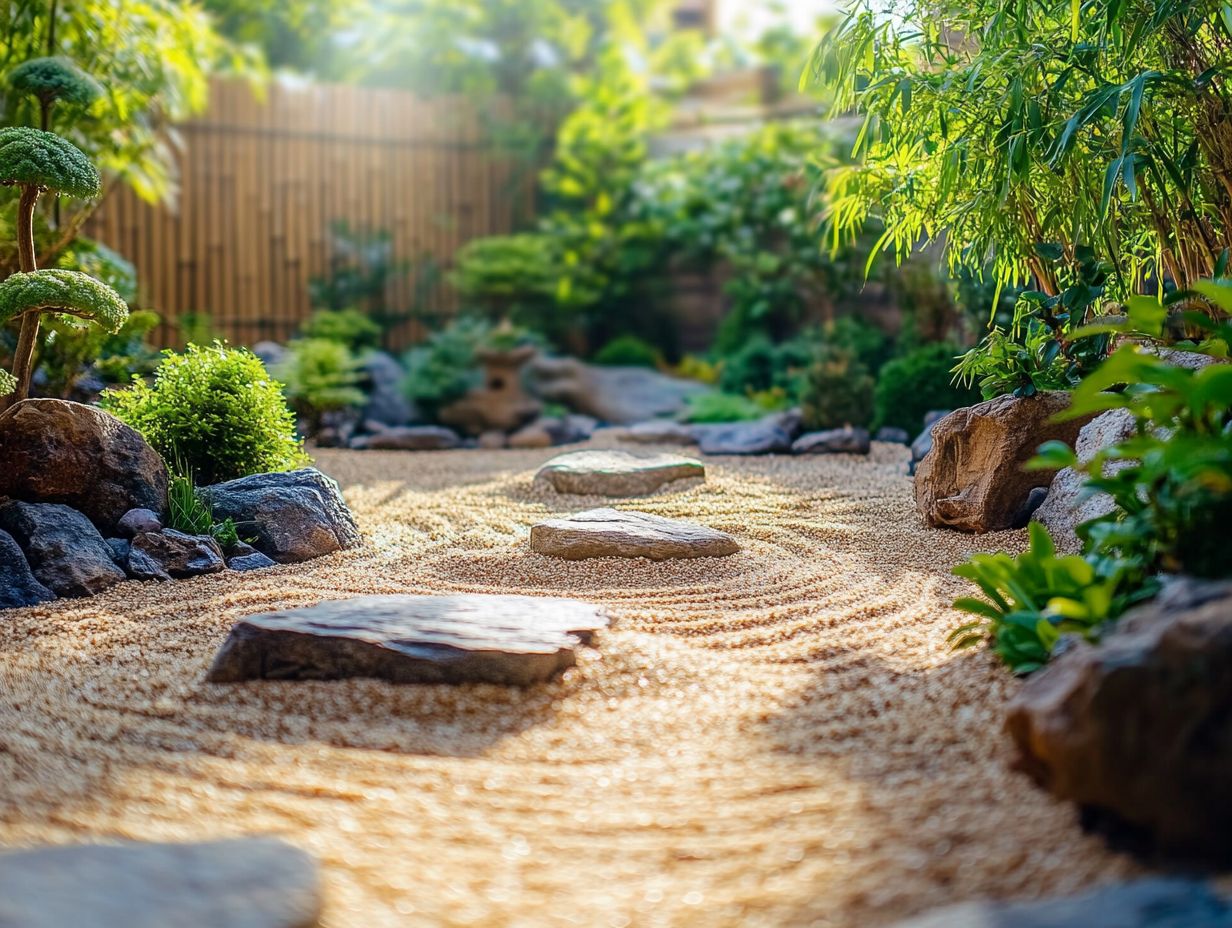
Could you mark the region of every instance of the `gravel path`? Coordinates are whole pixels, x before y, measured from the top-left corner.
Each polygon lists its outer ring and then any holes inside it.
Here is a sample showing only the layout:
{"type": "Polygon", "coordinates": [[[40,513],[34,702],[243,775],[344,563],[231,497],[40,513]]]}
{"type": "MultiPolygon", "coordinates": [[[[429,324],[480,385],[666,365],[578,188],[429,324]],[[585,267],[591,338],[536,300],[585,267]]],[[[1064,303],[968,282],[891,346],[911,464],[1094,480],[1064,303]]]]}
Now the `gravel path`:
{"type": "Polygon", "coordinates": [[[974,550],[1022,543],[1018,533],[976,538],[921,529],[911,504],[905,448],[876,444],[870,461],[844,457],[709,459],[709,482],[631,504],[652,514],[698,521],[737,536],[745,550],[722,560],[563,562],[528,553],[529,525],[545,516],[607,505],[609,501],[541,495],[530,487],[534,470],[552,452],[320,453],[319,464],[339,479],[370,540],[369,548],[304,565],[162,585],[127,583],[95,599],[0,614],[0,845],[105,839],[193,840],[260,832],[279,833],[323,861],[328,891],[327,926],[878,926],[935,905],[979,896],[1020,897],[1064,893],[1133,873],[1133,866],[1079,831],[1074,814],[1010,771],[1001,708],[1017,684],[984,653],[950,654],[943,639],[960,618],[947,604],[962,586],[947,570],[974,550]],[[560,682],[527,692],[485,687],[394,687],[374,682],[206,686],[202,676],[233,621],[244,614],[363,593],[460,591],[576,596],[609,606],[618,626],[560,682]]]}

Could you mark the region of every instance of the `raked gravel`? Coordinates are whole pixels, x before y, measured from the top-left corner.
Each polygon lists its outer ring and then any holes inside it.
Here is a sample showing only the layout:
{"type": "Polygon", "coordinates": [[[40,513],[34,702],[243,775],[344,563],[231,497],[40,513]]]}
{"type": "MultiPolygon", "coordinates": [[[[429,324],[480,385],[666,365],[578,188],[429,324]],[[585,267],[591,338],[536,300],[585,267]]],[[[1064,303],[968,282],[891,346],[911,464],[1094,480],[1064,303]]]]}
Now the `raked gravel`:
{"type": "Polygon", "coordinates": [[[1075,813],[1010,770],[1002,707],[1019,684],[983,652],[949,653],[945,634],[962,619],[948,604],[965,585],[947,572],[973,551],[1022,544],[1021,532],[978,537],[923,529],[912,504],[904,447],[875,443],[871,457],[709,458],[707,483],[635,501],[639,511],[700,522],[736,536],[744,550],[726,559],[564,561],[528,553],[532,523],[612,502],[535,491],[533,473],[555,451],[321,452],[318,463],[339,480],[370,541],[365,548],[300,565],[165,584],[127,582],[96,598],[0,613],[0,845],[30,845],[116,839],[203,840],[257,833],[277,834],[321,859],[326,883],[326,926],[873,926],[941,904],[978,897],[1023,898],[1071,892],[1133,874],[1135,867],[1080,831],[1075,813]],[[239,616],[359,594],[487,592],[577,597],[607,606],[618,624],[558,682],[526,691],[487,686],[397,687],[378,682],[205,684],[204,672],[239,616]]]}

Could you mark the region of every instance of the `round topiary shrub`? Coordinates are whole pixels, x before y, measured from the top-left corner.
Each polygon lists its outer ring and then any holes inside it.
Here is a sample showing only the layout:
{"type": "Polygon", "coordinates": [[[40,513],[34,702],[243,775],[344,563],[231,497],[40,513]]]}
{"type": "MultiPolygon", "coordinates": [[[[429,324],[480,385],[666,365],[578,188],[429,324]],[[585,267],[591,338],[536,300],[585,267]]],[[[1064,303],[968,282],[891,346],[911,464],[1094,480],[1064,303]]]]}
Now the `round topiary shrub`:
{"type": "Polygon", "coordinates": [[[661,359],[659,351],[643,339],[633,335],[622,335],[610,341],[597,352],[594,358],[596,364],[607,366],[631,366],[657,368],[661,359]]]}
{"type": "Polygon", "coordinates": [[[933,410],[951,410],[972,405],[981,399],[978,390],[954,384],[952,371],[962,350],[949,343],[935,343],[912,350],[902,357],[887,363],[881,370],[874,393],[874,413],[873,428],[892,427],[902,428],[913,436],[922,431],[924,415],[933,410]]]}
{"type": "Polygon", "coordinates": [[[102,406],[141,433],[175,468],[186,470],[197,484],[207,485],[257,473],[286,471],[309,462],[295,433],[294,418],[285,401],[282,385],[272,379],[259,359],[246,349],[232,349],[217,343],[206,347],[190,345],[182,355],[170,351],[156,370],[152,385],[136,379],[130,388],[104,394],[102,406]]]}

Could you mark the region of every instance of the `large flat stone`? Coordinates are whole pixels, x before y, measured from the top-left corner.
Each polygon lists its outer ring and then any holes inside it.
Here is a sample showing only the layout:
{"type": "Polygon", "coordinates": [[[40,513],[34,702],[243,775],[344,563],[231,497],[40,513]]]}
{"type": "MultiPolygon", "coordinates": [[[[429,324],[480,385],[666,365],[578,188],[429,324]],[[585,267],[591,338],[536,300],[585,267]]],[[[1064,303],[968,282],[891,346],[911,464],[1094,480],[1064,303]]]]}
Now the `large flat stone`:
{"type": "Polygon", "coordinates": [[[268,928],[311,928],[319,923],[322,895],[315,862],[307,854],[276,839],[251,838],[199,844],[127,844],[54,847],[0,854],[0,928],[268,928]]]}
{"type": "Polygon", "coordinates": [[[356,677],[378,678],[395,683],[450,683],[481,682],[523,686],[545,681],[574,664],[576,647],[591,643],[594,633],[608,625],[608,618],[595,606],[572,600],[521,596],[477,595],[432,596],[384,595],[325,602],[311,607],[249,616],[238,621],[220,650],[207,678],[211,682],[238,682],[246,680],[329,680],[356,677]]]}
{"type": "Polygon", "coordinates": [[[631,497],[648,495],[675,481],[705,477],[705,466],[695,459],[668,453],[655,454],[608,450],[588,450],[562,454],[548,461],[536,474],[535,483],[568,494],[613,497],[631,497]]]}
{"type": "Polygon", "coordinates": [[[532,550],[537,553],[573,560],[607,557],[640,558],[659,560],[729,556],[741,549],[734,538],[726,533],[691,523],[638,512],[621,512],[607,507],[580,513],[565,519],[554,519],[533,526],[530,541],[532,550]]]}

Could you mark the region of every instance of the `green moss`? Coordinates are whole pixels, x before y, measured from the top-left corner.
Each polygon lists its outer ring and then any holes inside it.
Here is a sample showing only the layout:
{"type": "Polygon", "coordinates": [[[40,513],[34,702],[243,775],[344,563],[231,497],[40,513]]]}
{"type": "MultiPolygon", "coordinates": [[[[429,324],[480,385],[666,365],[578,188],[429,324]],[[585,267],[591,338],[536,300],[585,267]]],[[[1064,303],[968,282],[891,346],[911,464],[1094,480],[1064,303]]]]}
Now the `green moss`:
{"type": "Polygon", "coordinates": [[[74,145],[55,134],[28,127],[7,127],[0,130],[0,184],[34,185],[74,197],[87,199],[97,197],[101,191],[101,183],[98,171],[85,155],[74,145]]]}
{"type": "Polygon", "coordinates": [[[57,269],[47,269],[26,273],[18,272],[0,282],[0,326],[30,310],[53,311],[87,319],[112,332],[117,332],[128,316],[128,306],[112,288],[81,272],[57,269]]]}
{"type": "Polygon", "coordinates": [[[13,69],[8,76],[8,83],[16,92],[29,94],[47,102],[60,100],[87,107],[102,95],[102,87],[88,74],[82,70],[71,60],[61,57],[45,57],[27,60],[13,69]]]}

